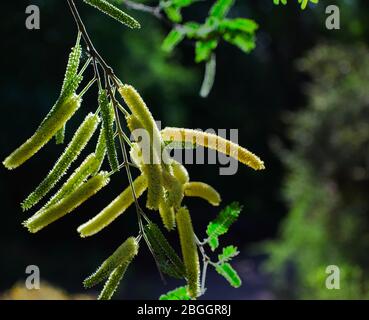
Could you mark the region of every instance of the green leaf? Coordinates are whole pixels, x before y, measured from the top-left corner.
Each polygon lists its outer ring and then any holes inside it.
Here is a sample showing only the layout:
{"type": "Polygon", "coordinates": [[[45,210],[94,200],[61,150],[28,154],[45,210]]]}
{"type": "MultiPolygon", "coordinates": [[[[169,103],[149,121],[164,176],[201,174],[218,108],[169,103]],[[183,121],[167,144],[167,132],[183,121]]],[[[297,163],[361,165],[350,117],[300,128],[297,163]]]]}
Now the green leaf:
{"type": "Polygon", "coordinates": [[[223,35],[224,40],[236,46],[240,49],[246,53],[248,53],[252,51],[255,47],[256,46],[255,41],[255,37],[252,35],[247,33],[241,32],[235,31],[237,32],[228,32],[223,35]]]}
{"type": "MultiPolygon", "coordinates": [[[[316,4],[319,3],[319,0],[298,0],[298,4],[299,2],[301,6],[301,9],[305,10],[309,2],[316,4]]],[[[281,2],[284,6],[285,5],[287,4],[287,0],[273,0],[273,2],[274,4],[279,5],[281,2]]]]}
{"type": "Polygon", "coordinates": [[[237,247],[231,245],[231,246],[224,247],[222,253],[218,255],[219,262],[224,263],[229,261],[233,258],[239,254],[237,247]]]}
{"type": "Polygon", "coordinates": [[[180,9],[175,7],[169,6],[164,8],[164,12],[165,12],[169,20],[170,20],[175,23],[179,23],[182,21],[182,17],[180,9]]]}
{"type": "Polygon", "coordinates": [[[220,19],[225,17],[228,13],[230,9],[233,5],[234,4],[234,0],[217,0],[210,10],[210,16],[213,17],[220,18],[220,19]]]}
{"type": "Polygon", "coordinates": [[[182,261],[167,240],[157,225],[153,223],[149,223],[144,228],[147,238],[159,267],[162,272],[176,278],[183,279],[185,276],[185,267],[182,261]]]}
{"type": "Polygon", "coordinates": [[[195,56],[195,61],[198,63],[204,61],[208,61],[210,58],[213,51],[217,46],[219,42],[215,39],[211,39],[213,40],[201,41],[197,41],[196,43],[195,56]]]}
{"type": "Polygon", "coordinates": [[[238,274],[237,273],[229,263],[225,263],[221,264],[216,267],[216,271],[226,279],[230,284],[232,286],[236,288],[240,287],[242,283],[242,282],[238,274]]]}
{"type": "Polygon", "coordinates": [[[101,113],[103,130],[105,135],[106,147],[108,158],[110,166],[113,171],[117,171],[119,169],[119,165],[115,143],[114,134],[114,120],[115,118],[113,106],[110,102],[107,94],[106,90],[101,90],[99,93],[98,101],[101,113]]]}
{"type": "Polygon", "coordinates": [[[191,299],[188,294],[186,286],[181,286],[183,287],[179,287],[160,296],[159,300],[191,300],[191,299]]]}
{"type": "Polygon", "coordinates": [[[106,14],[112,18],[133,29],[141,27],[139,23],[132,17],[127,14],[115,6],[108,2],[104,0],[82,0],[86,3],[96,8],[106,14]]]}
{"type": "Polygon", "coordinates": [[[202,85],[200,92],[200,96],[204,98],[206,98],[209,94],[213,86],[215,80],[216,68],[216,57],[213,53],[210,59],[206,64],[204,79],[202,85]]]}
{"type": "Polygon", "coordinates": [[[162,50],[168,53],[172,51],[184,38],[185,36],[185,32],[184,34],[183,30],[177,29],[173,29],[167,36],[164,40],[162,46],[162,50]]]}
{"type": "Polygon", "coordinates": [[[236,31],[242,31],[242,32],[254,34],[255,32],[258,28],[258,24],[254,21],[250,19],[242,18],[237,18],[233,19],[225,19],[219,22],[219,31],[224,32],[231,31],[229,30],[236,31]]]}
{"type": "Polygon", "coordinates": [[[183,26],[185,31],[188,38],[191,39],[198,36],[197,35],[197,34],[199,30],[201,25],[199,23],[190,21],[190,22],[185,23],[183,26]]]}
{"type": "Polygon", "coordinates": [[[209,238],[209,244],[213,252],[217,248],[219,244],[218,237],[226,233],[233,222],[234,223],[237,219],[242,209],[242,208],[237,202],[233,202],[222,210],[219,214],[216,219],[210,222],[208,226],[206,231],[209,238]]]}
{"type": "Polygon", "coordinates": [[[181,9],[189,6],[195,2],[200,1],[198,0],[173,0],[163,1],[164,0],[160,1],[160,7],[163,8],[163,9],[167,16],[172,22],[176,23],[180,23],[182,20],[181,9]]]}

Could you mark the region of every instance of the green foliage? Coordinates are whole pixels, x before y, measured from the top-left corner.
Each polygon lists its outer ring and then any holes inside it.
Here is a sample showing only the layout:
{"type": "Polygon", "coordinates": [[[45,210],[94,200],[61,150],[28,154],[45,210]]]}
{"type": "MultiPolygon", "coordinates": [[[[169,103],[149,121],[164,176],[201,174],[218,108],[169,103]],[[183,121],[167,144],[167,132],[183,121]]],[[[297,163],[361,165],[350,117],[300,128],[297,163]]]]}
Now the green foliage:
{"type": "MultiPolygon", "coordinates": [[[[316,4],[320,1],[318,0],[298,0],[298,4],[299,2],[301,6],[301,9],[306,9],[306,8],[309,3],[310,2],[316,4]]],[[[283,3],[281,4],[285,5],[287,4],[287,0],[273,0],[274,4],[279,5],[277,4],[283,3]]]]}
{"type": "Polygon", "coordinates": [[[173,29],[167,36],[164,40],[162,44],[162,49],[166,52],[171,52],[185,37],[185,31],[184,33],[182,29],[173,29]]]}
{"type": "Polygon", "coordinates": [[[224,247],[222,253],[218,255],[219,262],[227,262],[231,260],[240,253],[239,252],[237,248],[237,247],[230,245],[231,246],[224,247]]]}
{"type": "Polygon", "coordinates": [[[85,119],[76,132],[71,141],[50,172],[35,190],[22,202],[22,210],[28,210],[40,201],[53,187],[67,171],[71,164],[75,161],[90,139],[95,131],[99,122],[99,117],[90,113],[85,119]]]}
{"type": "Polygon", "coordinates": [[[179,287],[165,294],[160,296],[159,300],[191,300],[191,299],[187,292],[187,287],[183,286],[181,287],[179,287]]]}
{"type": "Polygon", "coordinates": [[[160,0],[160,5],[163,9],[168,19],[175,23],[179,23],[183,20],[182,19],[181,9],[187,7],[196,2],[200,0],[160,0]]]}
{"type": "Polygon", "coordinates": [[[206,231],[209,238],[209,245],[213,251],[219,246],[219,242],[218,237],[225,234],[229,229],[229,228],[238,218],[242,208],[237,202],[233,202],[233,203],[224,208],[218,215],[216,219],[210,222],[208,226],[206,231]]]}
{"type": "Polygon", "coordinates": [[[255,45],[255,33],[258,26],[253,20],[241,18],[227,19],[226,16],[231,9],[235,2],[234,0],[217,0],[209,10],[209,14],[202,25],[191,21],[178,25],[182,20],[180,9],[184,6],[183,4],[189,5],[194,1],[178,1],[183,5],[178,7],[174,5],[164,6],[164,9],[170,20],[176,23],[174,27],[164,40],[162,48],[165,52],[169,53],[182,41],[186,38],[196,42],[195,51],[195,62],[199,63],[202,62],[206,63],[205,75],[202,87],[200,93],[201,97],[206,97],[211,90],[214,80],[216,71],[215,56],[215,50],[222,39],[237,47],[246,53],[248,53],[254,49],[255,45]]]}
{"type": "Polygon", "coordinates": [[[128,27],[133,29],[140,28],[140,24],[133,18],[115,6],[108,2],[104,0],[82,0],[86,3],[98,9],[111,17],[116,20],[120,22],[128,27]]]}
{"type": "Polygon", "coordinates": [[[100,90],[98,100],[101,113],[102,121],[102,125],[106,143],[106,147],[108,158],[112,171],[116,171],[119,169],[119,165],[117,155],[114,136],[114,112],[113,105],[109,101],[108,96],[106,90],[100,90]]]}
{"type": "MultiPolygon", "coordinates": [[[[214,39],[209,40],[197,41],[196,44],[195,54],[196,54],[195,60],[197,63],[205,61],[207,61],[210,59],[213,52],[217,46],[218,44],[218,40],[214,39]]],[[[215,72],[213,69],[213,73],[215,72]]]]}
{"type": "Polygon", "coordinates": [[[211,11],[209,13],[211,17],[222,19],[223,18],[226,16],[233,5],[235,1],[233,0],[217,0],[210,10],[211,11]]]}
{"type": "Polygon", "coordinates": [[[368,108],[369,94],[369,50],[362,45],[318,45],[298,63],[300,69],[309,74],[311,81],[307,88],[307,106],[289,116],[289,136],[293,146],[293,150],[277,149],[289,173],[285,180],[284,195],[289,204],[289,212],[281,227],[279,240],[268,242],[265,247],[271,257],[266,268],[273,274],[280,294],[286,297],[313,299],[367,299],[369,280],[366,270],[369,262],[367,254],[369,247],[368,241],[369,229],[367,187],[369,180],[367,172],[367,160],[369,144],[368,108]],[[325,286],[326,268],[330,264],[340,267],[340,290],[327,290],[325,286]],[[287,268],[294,267],[295,280],[292,284],[284,275],[287,268]]]}
{"type": "Polygon", "coordinates": [[[182,279],[186,276],[185,268],[183,263],[177,254],[167,240],[157,225],[153,223],[150,223],[145,226],[145,232],[148,241],[156,259],[158,266],[162,272],[176,278],[182,279]]]}
{"type": "Polygon", "coordinates": [[[240,287],[242,283],[241,279],[240,278],[237,273],[229,263],[221,263],[223,264],[219,264],[216,268],[216,271],[226,279],[230,284],[232,286],[236,288],[240,287]]]}

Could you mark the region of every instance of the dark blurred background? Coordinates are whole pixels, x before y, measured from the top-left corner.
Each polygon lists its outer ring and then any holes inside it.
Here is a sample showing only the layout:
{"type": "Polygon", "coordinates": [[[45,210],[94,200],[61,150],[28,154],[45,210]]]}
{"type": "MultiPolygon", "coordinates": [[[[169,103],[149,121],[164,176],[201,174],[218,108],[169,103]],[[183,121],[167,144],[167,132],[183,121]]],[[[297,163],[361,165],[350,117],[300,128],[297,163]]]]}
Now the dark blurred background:
{"type": "MultiPolygon", "coordinates": [[[[163,125],[197,128],[239,128],[239,142],[260,156],[266,164],[266,170],[258,173],[241,166],[235,176],[219,176],[217,165],[188,165],[192,179],[206,182],[214,186],[222,195],[224,205],[236,200],[244,205],[244,213],[221,243],[237,245],[241,252],[234,264],[244,283],[240,289],[232,289],[217,273],[209,272],[206,299],[341,298],[369,298],[369,224],[368,200],[369,196],[369,54],[366,47],[369,38],[368,3],[364,0],[321,1],[319,5],[303,11],[291,0],[289,6],[274,6],[272,0],[237,1],[229,16],[253,18],[260,25],[256,49],[248,55],[223,42],[217,52],[217,73],[214,87],[207,100],[198,96],[204,66],[194,64],[193,47],[184,43],[169,57],[159,47],[169,29],[159,21],[147,14],[130,11],[142,24],[142,30],[130,31],[77,0],[84,21],[96,46],[122,80],[138,88],[157,119],[161,119],[163,125]],[[334,264],[341,268],[341,290],[326,290],[325,285],[325,267],[334,264]],[[341,30],[326,30],[326,4],[337,4],[341,11],[341,30]]],[[[25,269],[27,265],[39,265],[42,279],[70,293],[83,293],[82,280],[126,238],[137,233],[134,209],[130,210],[96,236],[86,239],[79,239],[76,228],[109,203],[128,183],[123,171],[114,177],[110,186],[71,214],[33,236],[20,224],[30,213],[21,211],[19,204],[42,179],[64,148],[50,142],[37,156],[15,171],[0,170],[1,229],[0,236],[0,293],[26,278],[25,269]]],[[[31,135],[58,96],[68,54],[75,41],[76,28],[65,1],[47,0],[7,1],[2,4],[1,108],[1,159],[31,135]],[[41,29],[32,31],[25,29],[25,7],[34,3],[41,8],[41,29]]],[[[149,250],[143,248],[122,283],[117,298],[132,299],[138,298],[157,299],[159,295],[179,285],[175,280],[162,283],[149,250]]],[[[185,201],[192,213],[196,232],[204,237],[207,224],[219,211],[198,199],[185,201]]],[[[72,120],[67,132],[67,140],[87,111],[96,109],[96,92],[94,88],[85,98],[83,107],[72,120]]],[[[184,19],[199,20],[206,16],[211,1],[204,1],[184,10],[184,19]]],[[[170,239],[176,242],[178,237],[171,234],[170,239]]]]}

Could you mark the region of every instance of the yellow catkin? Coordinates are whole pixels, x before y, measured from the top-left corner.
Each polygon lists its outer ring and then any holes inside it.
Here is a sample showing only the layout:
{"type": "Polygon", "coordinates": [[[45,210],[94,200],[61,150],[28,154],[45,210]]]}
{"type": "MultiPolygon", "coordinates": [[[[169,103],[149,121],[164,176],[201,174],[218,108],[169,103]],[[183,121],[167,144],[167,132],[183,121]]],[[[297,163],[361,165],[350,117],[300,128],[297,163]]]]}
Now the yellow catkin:
{"type": "Polygon", "coordinates": [[[183,258],[185,266],[188,285],[187,289],[189,294],[191,298],[196,298],[200,293],[200,270],[199,259],[195,240],[195,236],[189,212],[186,208],[182,207],[177,211],[176,218],[177,226],[179,234],[182,253],[183,258]]]}
{"type": "MultiPolygon", "coordinates": [[[[148,133],[150,137],[150,150],[153,150],[153,152],[158,158],[161,163],[161,150],[163,146],[163,141],[162,141],[160,132],[150,111],[141,97],[134,87],[128,85],[124,85],[119,88],[119,91],[125,102],[133,114],[131,121],[131,130],[138,126],[144,128],[148,133]],[[137,119],[136,121],[134,118],[135,116],[137,119]]],[[[129,120],[127,118],[128,125],[130,125],[129,120]]]]}
{"type": "Polygon", "coordinates": [[[80,106],[82,99],[74,95],[67,100],[52,111],[42,123],[31,138],[30,138],[3,161],[4,166],[8,169],[14,169],[21,165],[25,162],[41,149],[64,125],[72,116],[80,106]]]}
{"type": "Polygon", "coordinates": [[[173,208],[171,207],[170,206],[165,198],[162,198],[159,204],[159,212],[164,225],[167,230],[170,231],[174,229],[175,227],[175,213],[173,208]]]}
{"type": "Polygon", "coordinates": [[[107,185],[109,181],[108,174],[105,172],[101,172],[101,173],[93,177],[83,184],[77,189],[66,197],[55,204],[48,207],[43,210],[41,210],[29,219],[24,222],[24,226],[28,228],[31,233],[35,233],[55,221],[72,211],[96,193],[102,188],[107,185]]]}
{"type": "Polygon", "coordinates": [[[172,164],[173,172],[174,175],[179,182],[183,184],[189,182],[189,175],[187,169],[180,163],[174,160],[172,164]]]}
{"type": "Polygon", "coordinates": [[[162,137],[165,141],[189,142],[206,147],[210,149],[216,150],[221,153],[225,154],[252,168],[256,170],[260,170],[265,169],[264,162],[257,156],[251,152],[244,148],[230,141],[216,135],[196,130],[180,128],[167,127],[161,131],[162,137]]]}
{"type": "MultiPolygon", "coordinates": [[[[148,191],[146,207],[150,209],[157,210],[159,209],[159,203],[163,196],[163,188],[161,183],[162,175],[162,167],[160,164],[159,159],[156,152],[154,152],[152,146],[146,146],[139,142],[138,141],[137,147],[131,149],[131,157],[135,158],[135,162],[140,162],[140,169],[147,179],[148,191]],[[141,154],[146,152],[148,151],[151,152],[145,156],[141,154]],[[146,147],[150,147],[150,150],[142,150],[146,147]],[[138,157],[141,152],[140,161],[138,157]]],[[[136,131],[143,128],[141,122],[135,115],[131,115],[126,118],[128,126],[134,137],[137,142],[139,138],[136,131]]]]}
{"type": "Polygon", "coordinates": [[[183,199],[184,195],[184,191],[183,184],[182,184],[174,177],[172,173],[168,173],[167,171],[163,171],[162,174],[162,182],[167,192],[167,197],[169,205],[174,207],[175,208],[179,208],[183,199]]]}
{"type": "Polygon", "coordinates": [[[198,197],[208,201],[208,202],[214,206],[219,206],[219,205],[221,201],[221,197],[220,195],[214,188],[207,184],[202,182],[189,182],[184,185],[184,192],[185,196],[192,197],[198,197]]]}
{"type": "Polygon", "coordinates": [[[130,152],[129,152],[131,160],[137,167],[141,167],[142,163],[142,153],[140,148],[138,144],[136,143],[132,143],[132,146],[130,152]]]}
{"type": "Polygon", "coordinates": [[[133,258],[137,255],[139,247],[137,240],[133,237],[130,237],[120,245],[108,259],[106,259],[96,271],[96,272],[84,280],[84,286],[88,288],[93,286],[99,283],[105,279],[113,272],[117,269],[116,268],[123,264],[129,265],[133,258]]]}
{"type": "MultiPolygon", "coordinates": [[[[115,220],[119,216],[125,212],[134,202],[132,191],[130,186],[129,186],[118,196],[104,209],[100,213],[90,220],[78,227],[78,231],[81,237],[86,237],[91,236],[97,233],[103,229],[115,220]]],[[[134,180],[133,184],[136,196],[136,197],[140,197],[147,188],[146,178],[142,175],[134,180]]]]}
{"type": "Polygon", "coordinates": [[[164,191],[161,183],[162,179],[162,175],[161,166],[157,164],[146,164],[141,167],[143,175],[146,177],[147,181],[147,190],[148,188],[146,206],[148,209],[157,210],[159,209],[159,204],[164,195],[164,191]]]}

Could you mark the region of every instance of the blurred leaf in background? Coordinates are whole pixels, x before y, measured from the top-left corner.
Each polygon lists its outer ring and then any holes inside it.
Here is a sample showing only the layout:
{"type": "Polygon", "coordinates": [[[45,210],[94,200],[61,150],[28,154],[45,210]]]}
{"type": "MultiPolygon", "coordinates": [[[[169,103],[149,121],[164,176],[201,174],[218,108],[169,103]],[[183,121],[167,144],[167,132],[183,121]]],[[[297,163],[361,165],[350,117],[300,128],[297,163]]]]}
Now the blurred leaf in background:
{"type": "Polygon", "coordinates": [[[318,46],[299,62],[300,69],[310,74],[311,82],[307,87],[308,103],[306,108],[289,115],[289,136],[293,144],[292,150],[279,149],[279,153],[288,170],[285,182],[284,195],[291,209],[281,227],[281,239],[268,243],[266,247],[271,256],[267,268],[279,279],[277,285],[289,297],[321,299],[358,299],[369,298],[369,277],[367,271],[369,267],[369,205],[368,200],[369,170],[369,50],[362,45],[343,45],[326,44],[318,46]],[[328,290],[325,286],[325,280],[328,275],[324,271],[328,265],[337,265],[341,272],[341,290],[328,290]],[[289,264],[294,272],[288,271],[289,264]]]}

